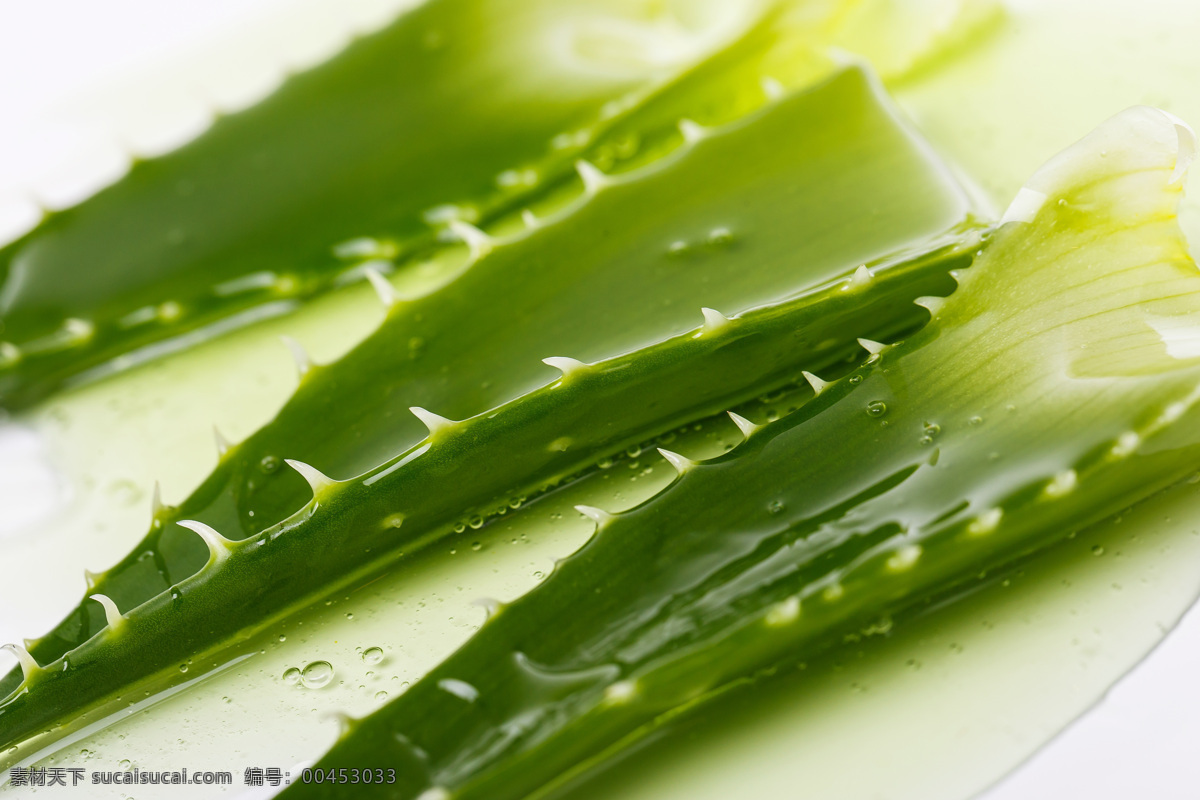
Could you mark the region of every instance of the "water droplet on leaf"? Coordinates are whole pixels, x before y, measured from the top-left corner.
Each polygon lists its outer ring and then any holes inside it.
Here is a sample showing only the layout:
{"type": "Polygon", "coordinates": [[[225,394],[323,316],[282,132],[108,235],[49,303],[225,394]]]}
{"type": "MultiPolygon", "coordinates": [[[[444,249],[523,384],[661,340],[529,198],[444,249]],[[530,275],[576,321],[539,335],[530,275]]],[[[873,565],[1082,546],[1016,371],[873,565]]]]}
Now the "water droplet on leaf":
{"type": "Polygon", "coordinates": [[[303,685],[308,688],[321,688],[328,684],[332,679],[334,672],[332,666],[329,662],[321,660],[310,663],[302,670],[300,675],[303,685]]]}

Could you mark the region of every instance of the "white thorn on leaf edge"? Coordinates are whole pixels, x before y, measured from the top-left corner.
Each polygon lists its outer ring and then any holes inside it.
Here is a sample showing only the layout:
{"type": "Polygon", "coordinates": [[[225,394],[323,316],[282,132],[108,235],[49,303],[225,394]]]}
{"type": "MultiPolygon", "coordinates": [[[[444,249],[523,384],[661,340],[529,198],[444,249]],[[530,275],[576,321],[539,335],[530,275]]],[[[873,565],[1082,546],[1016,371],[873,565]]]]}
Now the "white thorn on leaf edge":
{"type": "Polygon", "coordinates": [[[887,568],[891,571],[896,572],[906,571],[914,566],[922,555],[923,551],[922,546],[915,544],[909,544],[901,547],[894,551],[891,556],[887,559],[886,564],[887,568]]]}
{"type": "Polygon", "coordinates": [[[373,268],[368,267],[364,270],[364,274],[378,296],[385,309],[390,310],[398,301],[397,295],[393,286],[380,272],[373,268]]]}
{"type": "Polygon", "coordinates": [[[195,520],[179,520],[177,524],[198,534],[208,547],[212,556],[219,560],[229,553],[233,544],[231,540],[227,539],[214,529],[206,524],[195,520]]]}
{"type": "Polygon", "coordinates": [[[719,311],[709,308],[701,308],[704,320],[702,332],[706,333],[719,331],[730,324],[731,320],[719,311]]]}
{"type": "Polygon", "coordinates": [[[801,611],[801,601],[799,596],[794,595],[770,607],[765,617],[766,624],[773,627],[785,625],[795,621],[799,618],[801,611]]]}
{"type": "Polygon", "coordinates": [[[303,477],[315,496],[324,490],[337,483],[312,466],[299,460],[285,459],[285,463],[303,477]]]}
{"type": "Polygon", "coordinates": [[[1060,473],[1048,482],[1044,489],[1044,493],[1047,497],[1056,498],[1061,497],[1073,491],[1078,486],[1078,476],[1075,470],[1069,469],[1060,473]]]}
{"type": "Polygon", "coordinates": [[[418,406],[414,406],[409,409],[426,427],[430,437],[436,436],[440,433],[453,427],[457,423],[418,406]]]}
{"type": "Polygon", "coordinates": [[[763,76],[760,80],[760,85],[767,99],[773,101],[780,99],[786,94],[786,87],[777,79],[771,76],[763,76]]]}
{"type": "Polygon", "coordinates": [[[500,601],[489,597],[482,597],[471,601],[471,605],[483,608],[486,615],[486,620],[490,620],[496,616],[506,605],[500,601]]]}
{"type": "Polygon", "coordinates": [[[20,645],[10,643],[0,646],[0,650],[6,650],[14,655],[20,664],[23,673],[24,679],[28,680],[33,675],[43,670],[42,668],[36,661],[26,648],[20,645]]]}
{"type": "Polygon", "coordinates": [[[110,629],[115,629],[125,620],[114,601],[106,595],[99,593],[91,594],[89,598],[100,603],[104,609],[107,624],[110,629]]]}
{"type": "Polygon", "coordinates": [[[683,117],[678,123],[678,128],[686,143],[694,143],[703,140],[708,134],[708,129],[692,120],[683,117]]]}
{"type": "Polygon", "coordinates": [[[812,389],[815,395],[819,396],[830,384],[830,382],[825,381],[806,370],[801,373],[812,389]]]}
{"type": "Polygon", "coordinates": [[[936,316],[941,310],[945,304],[947,298],[932,296],[920,297],[914,300],[914,304],[927,309],[931,315],[936,316]]]}
{"type": "Polygon", "coordinates": [[[609,177],[594,165],[585,160],[581,159],[575,162],[576,171],[584,185],[585,190],[589,193],[594,193],[601,190],[610,183],[609,177]]]}
{"type": "Polygon", "coordinates": [[[864,264],[856,269],[851,279],[851,284],[855,286],[863,286],[871,284],[875,277],[873,272],[864,264]]]}
{"type": "Polygon", "coordinates": [[[982,513],[969,523],[967,527],[968,534],[975,536],[988,534],[996,530],[1003,517],[1003,510],[997,506],[982,513]]]}
{"type": "Polygon", "coordinates": [[[156,480],[154,484],[151,503],[152,507],[152,517],[157,517],[160,511],[165,507],[161,498],[161,484],[156,480]]]}
{"type": "Polygon", "coordinates": [[[332,721],[338,726],[338,739],[344,737],[355,729],[361,720],[343,711],[330,711],[324,713],[322,719],[332,721]]]}
{"type": "Polygon", "coordinates": [[[298,341],[291,337],[285,335],[280,337],[284,344],[288,347],[300,377],[302,378],[312,369],[312,362],[306,350],[298,341]]]}
{"type": "Polygon", "coordinates": [[[696,462],[686,457],[672,451],[667,450],[663,448],[657,448],[660,454],[676,471],[681,476],[695,466],[696,462]]]}
{"type": "Polygon", "coordinates": [[[857,341],[866,351],[872,355],[878,355],[887,349],[888,345],[883,344],[875,341],[863,338],[858,338],[857,341]]]}
{"type": "Polygon", "coordinates": [[[483,231],[471,224],[460,220],[450,220],[448,224],[449,229],[462,241],[466,244],[470,252],[472,259],[479,259],[492,249],[494,245],[494,239],[483,231]]]}
{"type": "Polygon", "coordinates": [[[727,414],[747,440],[756,432],[764,427],[756,424],[742,416],[732,411],[728,411],[727,414]]]}
{"type": "Polygon", "coordinates": [[[591,366],[576,359],[566,357],[550,357],[542,360],[545,364],[561,371],[564,378],[570,377],[572,375],[586,371],[591,366]]]}
{"type": "Polygon", "coordinates": [[[598,527],[603,527],[615,517],[608,512],[592,506],[582,505],[575,505],[575,510],[586,517],[595,522],[598,527]]]}
{"type": "Polygon", "coordinates": [[[632,680],[621,680],[611,684],[605,689],[604,696],[605,701],[611,704],[622,704],[630,701],[638,694],[638,688],[636,682],[632,680]]]}
{"type": "Polygon", "coordinates": [[[230,442],[224,436],[217,427],[215,424],[213,427],[214,442],[215,441],[219,457],[223,457],[229,450],[231,446],[230,442]]]}

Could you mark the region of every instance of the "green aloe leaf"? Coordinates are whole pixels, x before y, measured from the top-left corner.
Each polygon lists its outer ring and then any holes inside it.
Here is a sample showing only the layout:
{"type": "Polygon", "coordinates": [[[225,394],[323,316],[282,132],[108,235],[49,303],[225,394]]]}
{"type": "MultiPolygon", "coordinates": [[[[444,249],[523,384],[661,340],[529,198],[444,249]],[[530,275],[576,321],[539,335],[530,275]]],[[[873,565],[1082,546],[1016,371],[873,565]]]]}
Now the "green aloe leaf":
{"type": "Polygon", "coordinates": [[[394,305],[378,332],[336,364],[308,370],[294,399],[268,427],[226,452],[215,475],[180,507],[157,509],[152,533],[119,566],[89,579],[89,596],[53,635],[33,644],[25,675],[9,674],[3,688],[17,693],[0,711],[7,742],[103,700],[148,675],[173,673],[180,660],[251,633],[292,608],[452,532],[474,514],[485,518],[638,441],[740,402],[843,359],[861,337],[890,338],[918,324],[922,312],[908,302],[922,293],[950,290],[947,271],[967,264],[979,239],[959,188],[888,106],[877,84],[860,68],[848,68],[815,89],[773,103],[721,129],[690,130],[690,141],[659,162],[590,187],[576,202],[528,231],[478,242],[479,253],[456,281],[420,300],[394,305]],[[736,314],[788,295],[797,299],[732,320],[703,306],[736,314]],[[446,415],[410,414],[405,407],[419,403],[446,415]],[[274,469],[294,455],[300,475],[274,469]],[[869,219],[861,215],[861,197],[874,198],[869,219]],[[424,338],[423,353],[413,354],[412,339],[424,338]],[[673,304],[660,303],[669,285],[673,304]]]}
{"type": "Polygon", "coordinates": [[[291,311],[319,292],[362,278],[364,262],[384,272],[420,273],[421,263],[447,243],[451,219],[482,225],[518,212],[573,177],[575,160],[586,157],[606,169],[651,159],[673,135],[681,115],[715,123],[759,94],[764,73],[780,86],[805,83],[828,68],[819,52],[848,4],[840,0],[808,0],[798,15],[773,2],[667,4],[637,0],[504,3],[496,0],[433,0],[405,14],[389,28],[358,41],[333,61],[297,76],[258,106],[219,120],[207,134],[165,157],[135,163],[125,178],[77,207],[48,215],[34,231],[0,251],[0,406],[22,408],[58,388],[118,371],[239,326],[291,311]]]}
{"type": "MultiPolygon", "coordinates": [[[[712,695],[924,604],[969,589],[981,572],[1007,565],[1192,473],[1200,448],[1200,324],[1197,317],[1200,280],[1174,217],[1196,138],[1179,120],[1155,109],[1135,108],[1119,115],[1043,167],[1018,195],[989,246],[950,298],[919,301],[933,316],[928,325],[901,344],[880,349],[849,375],[832,383],[812,380],[817,397],[793,414],[756,432],[730,454],[699,464],[679,462],[680,478],[657,498],[615,517],[583,509],[597,520],[597,535],[532,592],[494,615],[471,641],[407,692],[366,720],[353,721],[318,768],[392,767],[398,783],[355,786],[356,796],[510,799],[552,795],[712,695]]],[[[341,797],[346,787],[336,782],[293,784],[284,797],[341,797]]]]}

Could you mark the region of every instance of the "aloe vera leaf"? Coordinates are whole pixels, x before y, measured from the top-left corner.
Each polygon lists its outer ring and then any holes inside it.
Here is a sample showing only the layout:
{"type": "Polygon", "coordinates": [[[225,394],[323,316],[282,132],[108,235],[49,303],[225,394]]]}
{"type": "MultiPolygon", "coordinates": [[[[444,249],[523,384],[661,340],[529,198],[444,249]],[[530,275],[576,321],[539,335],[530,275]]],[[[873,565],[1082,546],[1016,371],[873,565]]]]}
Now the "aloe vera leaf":
{"type": "MultiPolygon", "coordinates": [[[[421,442],[427,429],[405,409],[418,405],[452,420],[469,418],[543,384],[552,373],[540,360],[555,355],[593,362],[695,328],[703,306],[733,315],[750,307],[816,286],[898,249],[933,246],[945,231],[968,224],[968,207],[957,185],[892,111],[877,85],[860,68],[851,68],[810,91],[768,105],[745,120],[714,130],[664,159],[590,192],[530,232],[486,243],[490,250],[456,280],[433,295],[394,306],[379,330],[339,362],[311,369],[274,421],[223,455],[215,472],[180,506],[157,508],[150,533],[120,564],[89,579],[88,594],[102,592],[128,611],[201,569],[209,552],[195,536],[172,523],[198,519],[235,541],[256,534],[294,513],[312,497],[308,484],[281,464],[285,458],[304,462],[337,479],[363,474],[421,442]],[[870,224],[863,227],[860,205],[862,197],[874,198],[870,224]],[[669,252],[676,241],[691,243],[682,255],[669,252]]],[[[42,664],[55,660],[105,626],[102,609],[86,600],[50,635],[29,646],[42,664]]],[[[912,309],[900,303],[882,308],[869,329],[843,330],[843,344],[857,336],[882,339],[916,320],[912,309]]],[[[12,688],[13,674],[0,688],[12,688]]]]}
{"type": "MultiPolygon", "coordinates": [[[[116,626],[113,609],[127,609],[143,636],[95,636],[52,663],[70,665],[64,672],[44,663],[52,680],[25,680],[26,688],[43,687],[20,695],[0,712],[12,737],[183,660],[255,631],[292,608],[451,532],[456,522],[497,513],[514,497],[532,496],[611,453],[686,421],[709,415],[797,378],[800,370],[841,361],[859,333],[892,335],[915,324],[921,313],[908,302],[918,291],[950,289],[949,270],[969,262],[979,236],[964,230],[955,243],[934,245],[928,254],[881,263],[875,276],[864,266],[830,283],[826,276],[810,275],[809,280],[826,285],[782,306],[731,319],[712,310],[692,312],[693,326],[665,343],[591,366],[572,359],[549,359],[563,379],[457,424],[418,409],[418,416],[430,429],[424,439],[347,482],[332,482],[307,464],[293,463],[318,498],[281,523],[230,546],[251,558],[240,570],[222,555],[226,546],[207,526],[199,529],[209,544],[174,525],[155,529],[179,533],[206,554],[192,572],[150,585],[150,594],[134,604],[108,590],[109,576],[90,577],[89,595],[101,594],[112,607],[86,599],[80,610],[102,613],[98,629],[116,626]]],[[[617,208],[632,209],[630,198],[646,190],[643,180],[680,180],[690,159],[706,172],[709,156],[730,164],[728,150],[751,146],[775,124],[794,130],[787,106],[774,106],[752,121],[711,139],[712,147],[680,153],[676,165],[656,168],[651,179],[631,177],[627,193],[618,185],[590,200],[587,209],[601,209],[608,196],[617,208]]],[[[851,70],[827,88],[837,98],[847,89],[869,100],[875,90],[861,71],[851,70]]],[[[534,380],[544,386],[555,371],[535,362],[534,380]]],[[[147,559],[140,548],[130,557],[130,570],[145,569],[147,559]]],[[[521,241],[544,245],[552,226],[521,241]]],[[[827,107],[802,101],[798,107],[824,116],[827,107]]],[[[529,249],[516,242],[512,258],[529,259],[529,249]]],[[[745,195],[722,194],[722,201],[745,203],[745,195]]],[[[196,529],[196,522],[175,515],[174,520],[196,529]]]]}
{"type": "Polygon", "coordinates": [[[293,310],[305,299],[347,280],[361,279],[362,261],[387,270],[435,247],[445,219],[458,212],[471,222],[488,221],[563,180],[581,155],[604,161],[637,158],[638,142],[662,137],[663,110],[688,104],[676,96],[698,86],[691,73],[713,55],[735,72],[740,59],[758,63],[770,53],[796,76],[817,69],[813,47],[824,40],[821,32],[838,17],[844,0],[815,0],[802,4],[812,12],[782,28],[770,2],[677,4],[677,9],[639,0],[507,3],[491,0],[434,0],[405,14],[385,31],[363,38],[325,65],[296,76],[265,102],[220,120],[201,138],[164,157],[135,163],[126,178],[75,208],[49,214],[34,231],[0,251],[0,406],[23,407],[57,388],[119,370],[237,326],[293,310]],[[797,46],[773,50],[770,43],[792,39],[797,46]]]}
{"type": "Polygon", "coordinates": [[[249,539],[233,542],[194,520],[178,523],[198,533],[209,549],[209,561],[199,572],[123,615],[108,596],[92,595],[106,615],[106,629],[44,669],[28,668],[16,698],[0,706],[4,744],[161,671],[177,674],[177,666],[232,639],[243,639],[318,595],[361,580],[380,563],[417,550],[451,533],[457,520],[493,515],[516,499],[536,494],[593,465],[598,455],[616,452],[679,424],[712,415],[787,382],[807,365],[845,360],[845,347],[828,348],[843,341],[846,326],[873,327],[873,320],[897,304],[909,302],[917,277],[948,292],[953,286],[946,270],[968,265],[979,240],[965,236],[965,241],[895,265],[873,278],[860,273],[777,306],[767,306],[731,319],[710,312],[701,327],[656,345],[595,364],[551,358],[560,378],[507,404],[459,423],[427,416],[427,441],[351,481],[332,481],[304,464],[293,465],[311,483],[312,501],[291,518],[249,539]]]}
{"type": "MultiPolygon", "coordinates": [[[[971,586],[981,573],[1029,555],[1191,473],[1200,450],[1200,352],[1196,338],[1200,280],[1174,217],[1195,140],[1190,130],[1162,111],[1137,107],[1115,117],[1041,169],[1018,195],[991,243],[948,300],[923,300],[933,320],[907,341],[883,350],[790,416],[756,432],[728,455],[686,467],[673,487],[631,511],[599,519],[596,536],[531,593],[495,614],[471,641],[406,693],[367,719],[355,722],[318,766],[392,766],[400,773],[397,785],[359,789],[363,796],[450,798],[548,796],[721,689],[813,652],[849,631],[971,586]]],[[[283,796],[334,796],[342,786],[294,784],[283,796]]]]}

